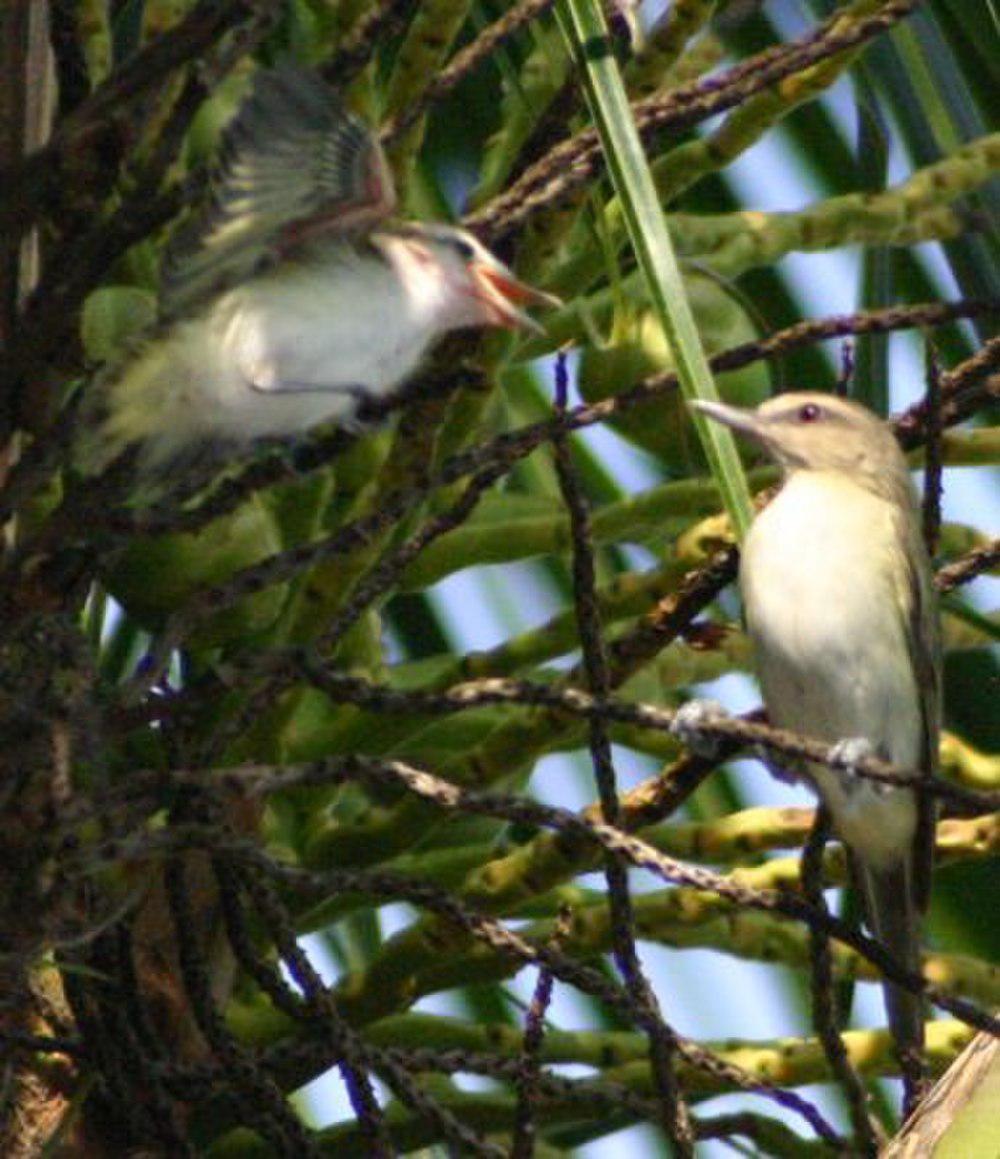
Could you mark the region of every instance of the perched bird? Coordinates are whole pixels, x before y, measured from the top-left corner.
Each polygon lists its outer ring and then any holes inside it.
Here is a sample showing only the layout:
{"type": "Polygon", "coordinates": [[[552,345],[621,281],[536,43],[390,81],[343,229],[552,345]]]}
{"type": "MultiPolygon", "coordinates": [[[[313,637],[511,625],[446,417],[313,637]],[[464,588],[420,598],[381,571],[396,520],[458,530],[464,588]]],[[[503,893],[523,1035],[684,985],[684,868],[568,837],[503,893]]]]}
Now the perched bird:
{"type": "Polygon", "coordinates": [[[292,65],[258,73],[251,92],[226,130],[208,209],[176,236],[165,257],[157,326],[119,366],[107,370],[83,405],[75,459],[85,474],[97,472],[134,447],[140,474],[163,473],[195,453],[268,439],[290,439],[323,422],[350,422],[363,398],[390,395],[416,368],[431,344],[448,330],[484,326],[539,328],[523,308],[558,304],[558,300],[523,283],[468,232],[454,227],[392,220],[396,194],[382,151],[368,128],[345,110],[318,74],[292,65]]]}
{"type": "MultiPolygon", "coordinates": [[[[845,758],[872,753],[923,778],[937,770],[940,705],[939,626],[931,567],[922,536],[919,505],[905,459],[888,425],[860,404],[821,393],[788,393],[749,410],[703,401],[694,404],[702,413],[758,443],[783,470],[784,486],[754,521],[742,549],[740,580],[746,619],[768,716],[773,724],[841,747],[845,758]]],[[[919,921],[929,894],[934,818],[928,795],[885,785],[810,763],[796,770],[813,782],[828,807],[835,829],[847,848],[869,928],[903,966],[919,974],[919,921]]],[[[922,999],[888,982],[884,992],[889,1022],[902,1058],[918,1059],[923,1042],[922,999]]]]}

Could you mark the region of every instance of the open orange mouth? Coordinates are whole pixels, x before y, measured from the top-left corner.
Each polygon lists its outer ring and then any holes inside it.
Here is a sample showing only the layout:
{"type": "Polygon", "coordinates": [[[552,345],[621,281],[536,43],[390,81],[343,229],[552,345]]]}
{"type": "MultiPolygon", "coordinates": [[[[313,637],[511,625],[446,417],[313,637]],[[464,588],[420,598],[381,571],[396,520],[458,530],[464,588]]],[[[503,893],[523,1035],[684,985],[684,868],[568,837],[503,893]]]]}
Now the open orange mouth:
{"type": "Polygon", "coordinates": [[[538,289],[518,279],[507,271],[477,264],[474,272],[485,292],[480,295],[481,300],[490,307],[498,325],[511,329],[524,328],[540,333],[544,330],[522,307],[534,306],[553,308],[562,305],[561,300],[554,295],[538,289]]]}

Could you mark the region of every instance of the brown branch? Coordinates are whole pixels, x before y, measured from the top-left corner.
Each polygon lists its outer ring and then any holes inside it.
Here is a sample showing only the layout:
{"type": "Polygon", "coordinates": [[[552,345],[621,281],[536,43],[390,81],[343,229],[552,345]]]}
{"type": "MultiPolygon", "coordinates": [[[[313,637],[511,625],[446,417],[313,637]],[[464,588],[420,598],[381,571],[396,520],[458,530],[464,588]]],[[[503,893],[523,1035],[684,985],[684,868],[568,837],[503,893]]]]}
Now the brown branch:
{"type": "MultiPolygon", "coordinates": [[[[368,1105],[368,1096],[359,1088],[353,1075],[375,1072],[385,1080],[401,1102],[434,1126],[441,1136],[466,1153],[496,1159],[499,1152],[466,1127],[436,1099],[413,1082],[406,1069],[390,1050],[382,1050],[368,1045],[340,1014],[331,989],[325,986],[297,944],[296,935],[285,907],[258,869],[249,871],[239,860],[224,857],[224,841],[213,843],[215,869],[225,884],[223,893],[232,908],[239,883],[243,882],[270,927],[274,943],[303,992],[304,1000],[287,986],[274,966],[260,958],[253,948],[242,916],[233,907],[226,918],[231,944],[250,976],[280,1009],[302,1026],[303,1035],[321,1044],[346,1073],[345,1078],[363,1132],[368,1138],[368,1155],[394,1154],[377,1104],[368,1105]],[[366,1105],[359,1111],[358,1100],[366,1105]]],[[[171,1081],[184,1083],[176,1071],[171,1081]]],[[[204,1071],[197,1081],[204,1087],[204,1071]]],[[[268,1070],[285,1069],[274,1064],[268,1070]]]]}
{"type": "Polygon", "coordinates": [[[381,44],[389,43],[417,8],[417,0],[377,0],[361,18],[348,34],[329,61],[321,67],[321,73],[329,85],[342,89],[348,85],[370,61],[381,44]]]}
{"type": "MultiPolygon", "coordinates": [[[[336,702],[348,703],[374,711],[410,714],[446,714],[493,704],[513,704],[556,711],[584,719],[599,717],[610,723],[625,724],[661,732],[673,732],[676,712],[647,704],[624,702],[611,697],[595,697],[577,688],[502,678],[490,678],[457,685],[440,692],[404,691],[326,669],[308,657],[293,661],[299,673],[336,702]]],[[[912,785],[913,772],[874,757],[864,757],[847,767],[837,747],[770,726],[751,717],[716,716],[698,728],[708,738],[763,749],[772,754],[818,763],[887,785],[912,785]]],[[[936,777],[926,779],[926,792],[971,815],[1000,810],[1000,792],[974,791],[936,777]]]]}
{"type": "Polygon", "coordinates": [[[238,1094],[243,1121],[258,1131],[278,1155],[319,1158],[321,1152],[310,1132],[288,1105],[282,1093],[273,1081],[258,1065],[249,1051],[232,1036],[214,1002],[209,968],[190,932],[199,927],[185,883],[185,860],[172,857],[165,866],[164,881],[174,928],[174,940],[181,975],[192,1013],[213,1054],[225,1064],[233,1080],[233,1091],[238,1094]]]}
{"type": "Polygon", "coordinates": [[[265,922],[270,939],[293,980],[302,992],[306,1009],[324,1028],[339,1059],[340,1071],[368,1153],[376,1159],[389,1159],[393,1152],[385,1122],[361,1054],[361,1043],[356,1033],[347,1026],[320,977],[299,944],[286,910],[267,881],[258,876],[248,878],[246,885],[256,910],[265,922]]]}
{"type": "MultiPolygon", "coordinates": [[[[978,351],[949,371],[940,375],[939,384],[940,404],[940,425],[944,427],[953,425],[968,418],[989,401],[1000,397],[1000,382],[995,374],[1000,368],[1000,336],[988,340],[978,351]]],[[[926,441],[928,425],[931,421],[929,398],[924,398],[898,417],[895,424],[898,438],[905,449],[909,449],[926,441]]]]}
{"type": "MultiPolygon", "coordinates": [[[[888,333],[904,329],[942,325],[963,318],[1000,312],[1000,303],[971,301],[954,303],[932,303],[895,307],[805,321],[715,355],[708,361],[713,373],[734,370],[827,340],[851,334],[888,333]]],[[[195,510],[181,511],[175,505],[164,511],[105,513],[103,520],[122,535],[163,534],[196,530],[237,508],[252,492],[288,479],[289,469],[285,456],[274,456],[251,463],[237,478],[223,482],[195,510]]],[[[437,478],[427,484],[430,488],[446,486],[500,459],[512,464],[552,438],[557,420],[547,419],[499,436],[491,442],[458,453],[444,463],[437,478]]],[[[578,430],[607,420],[642,403],[676,391],[679,382],[675,373],[665,372],[651,376],[608,399],[570,409],[564,421],[569,430],[578,430]]],[[[312,439],[296,454],[296,463],[302,473],[322,466],[355,442],[357,437],[339,430],[312,439]]],[[[369,403],[360,417],[366,422],[382,421],[416,397],[424,397],[420,382],[411,384],[397,397],[369,403]]],[[[453,384],[442,381],[432,385],[435,395],[453,389],[453,384]]],[[[102,522],[99,509],[92,514],[95,522],[102,522]]]]}
{"type": "MultiPolygon", "coordinates": [[[[545,1032],[545,1021],[553,990],[553,978],[550,971],[542,967],[539,971],[533,995],[526,1015],[522,1048],[515,1062],[512,1076],[517,1096],[510,1153],[510,1159],[533,1159],[536,1131],[534,1108],[543,1090],[546,1077],[539,1064],[539,1056],[545,1032]]],[[[551,943],[553,949],[561,949],[570,929],[572,912],[566,905],[559,912],[551,943]]],[[[642,1116],[651,1119],[656,1116],[656,1110],[647,1103],[642,1116]]]]}
{"type": "MultiPolygon", "coordinates": [[[[828,937],[824,931],[809,925],[809,946],[814,1027],[833,1075],[840,1085],[845,1095],[855,1136],[855,1144],[859,1154],[874,1158],[879,1151],[879,1135],[877,1127],[869,1114],[867,1092],[849,1057],[840,1034],[832,958],[828,937]]],[[[825,805],[820,804],[816,811],[813,825],[802,854],[800,870],[803,895],[818,911],[828,912],[823,894],[823,851],[831,833],[831,819],[825,805]]]]}
{"type": "MultiPolygon", "coordinates": [[[[845,30],[841,13],[809,35],[792,44],[766,49],[716,76],[679,87],[662,96],[657,94],[632,106],[637,129],[644,140],[668,129],[677,132],[746,101],[749,97],[823,61],[872,40],[911,13],[917,0],[890,0],[878,12],[851,22],[845,30]]],[[[531,216],[558,203],[589,182],[604,168],[602,150],[596,129],[590,128],[559,144],[497,198],[465,219],[466,225],[494,244],[512,231],[521,228],[531,216]]]]}
{"type": "Polygon", "coordinates": [[[935,584],[939,593],[944,594],[953,590],[957,587],[969,582],[1000,564],[1000,537],[985,545],[971,550],[951,563],[940,568],[936,574],[935,584]]]}
{"type": "Polygon", "coordinates": [[[58,126],[46,146],[30,155],[23,163],[0,173],[0,234],[20,235],[42,215],[65,208],[67,197],[90,196],[78,181],[79,172],[106,168],[104,154],[110,140],[114,146],[111,157],[120,154],[121,121],[135,101],[149,97],[181,67],[199,61],[223,36],[251,20],[272,19],[259,0],[202,0],[175,28],[151,41],[111,75],[98,89],[58,126]]]}
{"type": "MultiPolygon", "coordinates": [[[[228,791],[265,794],[297,787],[317,787],[359,782],[376,786],[401,786],[414,795],[449,812],[483,816],[580,837],[671,884],[708,892],[735,905],[800,921],[837,940],[874,965],[887,980],[920,994],[971,1026],[1000,1036],[1000,1020],[962,997],[951,994],[901,965],[877,940],[797,896],[781,890],[759,890],[703,867],[679,860],[657,850],[642,839],[603,822],[523,797],[465,789],[412,764],[355,755],[329,758],[281,770],[231,769],[219,773],[219,784],[228,791]]],[[[468,929],[471,914],[447,891],[392,871],[330,869],[316,872],[278,863],[250,844],[234,842],[222,847],[222,852],[246,858],[290,887],[398,898],[425,906],[468,929]]],[[[87,851],[86,864],[92,870],[98,857],[116,861],[125,856],[143,859],[186,848],[220,848],[218,828],[188,825],[87,851]]],[[[596,993],[588,984],[566,974],[559,954],[536,946],[525,960],[548,963],[556,976],[590,993],[596,993]]],[[[626,991],[614,986],[616,1008],[628,1007],[631,1019],[642,1025],[642,1015],[626,991]]],[[[478,913],[473,922],[487,931],[486,942],[495,947],[498,924],[478,913]]],[[[600,974],[602,993],[609,984],[600,974]]]]}
{"type": "MultiPolygon", "coordinates": [[[[650,1044],[650,1065],[657,1091],[661,1124],[676,1153],[685,1158],[693,1155],[694,1141],[689,1112],[676,1079],[676,1034],[664,1021],[654,992],[646,976],[636,949],[634,912],[630,896],[627,869],[612,854],[604,858],[615,958],[627,988],[644,1017],[642,1023],[650,1044]]],[[[573,599],[582,651],[581,665],[587,686],[595,697],[605,697],[612,686],[608,654],[603,639],[596,593],[596,579],[589,509],[578,482],[565,433],[559,431],[552,440],[556,471],[563,500],[569,514],[572,548],[573,599]]],[[[599,716],[588,719],[590,751],[603,820],[614,826],[619,818],[618,794],[610,741],[605,723],[599,716]]],[[[557,362],[556,404],[558,417],[565,418],[569,376],[564,355],[557,362]]]]}
{"type": "Polygon", "coordinates": [[[425,114],[431,104],[443,98],[485,61],[489,59],[503,43],[532,21],[538,18],[555,5],[555,0],[518,0],[503,15],[488,26],[472,41],[455,55],[449,63],[410,107],[383,128],[381,135],[383,141],[388,143],[400,136],[425,114]]]}
{"type": "MultiPolygon", "coordinates": [[[[390,871],[340,869],[316,872],[277,863],[255,847],[245,843],[233,844],[224,851],[249,862],[290,890],[326,897],[333,893],[358,893],[376,898],[403,900],[424,908],[471,935],[505,957],[544,968],[555,977],[600,1000],[631,1023],[642,1025],[642,1013],[626,990],[597,969],[581,963],[550,945],[532,943],[494,919],[462,905],[450,892],[390,871]]],[[[819,1136],[835,1142],[837,1136],[816,1109],[804,1099],[752,1075],[679,1035],[677,1050],[690,1065],[737,1089],[755,1092],[803,1116],[819,1136]]],[[[535,817],[562,814],[562,810],[549,810],[524,800],[493,795],[466,795],[469,801],[477,799],[495,815],[535,817]]],[[[217,846],[217,831],[204,832],[189,826],[186,833],[164,834],[141,843],[145,856],[181,844],[187,847],[217,846]]],[[[447,783],[421,773],[423,790],[446,807],[447,783]]],[[[363,778],[394,779],[388,765],[365,761],[363,778]]],[[[360,774],[360,765],[350,773],[344,775],[360,774]]],[[[330,769],[340,762],[325,762],[330,769]]],[[[393,764],[398,772],[407,767],[393,764]]],[[[860,942],[871,941],[857,934],[860,942]]]]}

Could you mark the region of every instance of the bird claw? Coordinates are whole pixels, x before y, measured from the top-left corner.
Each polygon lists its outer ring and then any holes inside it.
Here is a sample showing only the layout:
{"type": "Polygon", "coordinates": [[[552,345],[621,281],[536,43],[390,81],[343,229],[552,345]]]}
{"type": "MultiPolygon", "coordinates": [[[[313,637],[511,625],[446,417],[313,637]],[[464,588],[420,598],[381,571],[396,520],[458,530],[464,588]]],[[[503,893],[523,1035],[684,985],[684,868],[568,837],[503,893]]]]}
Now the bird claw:
{"type": "Polygon", "coordinates": [[[863,761],[879,755],[870,740],[861,736],[856,736],[842,739],[831,746],[830,757],[830,763],[840,771],[851,777],[858,777],[858,765],[863,761]]]}
{"type": "Polygon", "coordinates": [[[720,741],[704,732],[705,727],[721,720],[728,719],[728,714],[720,702],[710,699],[702,698],[690,700],[677,709],[670,727],[670,732],[676,737],[693,753],[705,759],[715,759],[720,749],[720,741]]]}

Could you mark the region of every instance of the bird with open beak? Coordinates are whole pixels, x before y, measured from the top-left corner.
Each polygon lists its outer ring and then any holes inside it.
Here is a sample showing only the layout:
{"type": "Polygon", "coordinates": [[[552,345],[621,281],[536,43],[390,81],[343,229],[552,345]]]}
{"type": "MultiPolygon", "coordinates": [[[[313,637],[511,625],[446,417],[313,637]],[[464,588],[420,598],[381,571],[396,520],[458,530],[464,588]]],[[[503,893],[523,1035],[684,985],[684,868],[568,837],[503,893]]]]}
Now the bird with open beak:
{"type": "MultiPolygon", "coordinates": [[[[788,393],[749,410],[703,401],[694,404],[703,414],[757,443],[781,467],[785,481],[777,496],[756,516],[741,552],[740,577],[746,620],[768,715],[773,724],[842,747],[844,755],[872,753],[923,779],[937,771],[940,704],[939,624],[931,564],[922,538],[920,509],[907,464],[890,427],[861,404],[820,393],[788,393]]],[[[815,763],[794,769],[812,781],[828,807],[834,828],[846,846],[869,928],[903,967],[920,974],[919,921],[929,895],[934,819],[930,798],[907,787],[890,787],[815,763]]],[[[889,981],[884,988],[889,1022],[909,1079],[906,1102],[911,1105],[918,1086],[924,1031],[921,998],[889,981]]]]}
{"type": "Polygon", "coordinates": [[[388,396],[412,374],[431,345],[446,332],[467,327],[540,328],[525,309],[559,304],[557,299],[522,282],[468,232],[451,226],[393,220],[396,196],[382,149],[367,127],[346,111],[317,73],[290,65],[257,73],[252,90],[225,131],[209,207],[175,237],[166,254],[159,303],[159,325],[120,366],[109,369],[95,383],[83,407],[75,458],[84,473],[97,473],[132,447],[141,473],[158,475],[193,453],[269,439],[291,439],[324,422],[350,423],[363,399],[388,396]]]}

